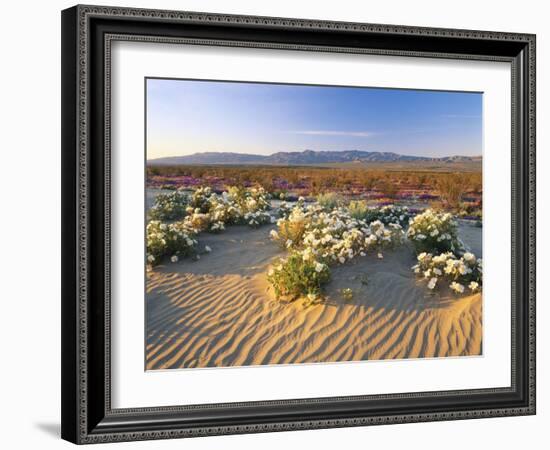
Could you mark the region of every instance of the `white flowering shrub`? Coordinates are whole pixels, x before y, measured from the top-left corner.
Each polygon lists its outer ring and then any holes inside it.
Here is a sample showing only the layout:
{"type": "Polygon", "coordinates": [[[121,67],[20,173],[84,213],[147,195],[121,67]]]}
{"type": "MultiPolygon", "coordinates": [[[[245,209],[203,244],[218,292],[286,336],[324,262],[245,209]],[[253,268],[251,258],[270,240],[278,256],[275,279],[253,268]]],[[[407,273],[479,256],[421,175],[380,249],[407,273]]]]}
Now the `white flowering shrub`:
{"type": "Polygon", "coordinates": [[[201,206],[194,209],[189,207],[189,215],[186,220],[190,226],[198,231],[206,231],[216,233],[223,231],[227,225],[237,224],[241,222],[241,214],[237,207],[229,200],[226,191],[220,196],[210,193],[206,196],[202,192],[196,204],[201,206]]]}
{"type": "Polygon", "coordinates": [[[238,224],[241,219],[242,213],[235,203],[231,201],[231,200],[225,191],[220,197],[215,194],[212,194],[209,199],[209,206],[208,213],[210,214],[212,223],[220,222],[227,225],[238,224]]]}
{"type": "Polygon", "coordinates": [[[155,198],[153,206],[149,209],[149,217],[154,220],[169,221],[182,219],[186,214],[186,210],[189,203],[189,197],[185,194],[178,191],[174,191],[169,193],[164,193],[158,194],[155,198]]]}
{"type": "Polygon", "coordinates": [[[453,252],[458,252],[462,250],[463,246],[458,238],[457,229],[457,224],[451,213],[439,213],[428,209],[422,213],[417,215],[409,221],[409,227],[407,231],[407,236],[415,248],[417,254],[424,252],[437,254],[450,251],[453,252]]]}
{"type": "Polygon", "coordinates": [[[309,249],[325,259],[342,262],[370,250],[392,247],[403,242],[404,234],[401,226],[397,224],[391,224],[387,226],[378,220],[369,224],[364,221],[355,219],[344,209],[337,209],[329,213],[324,211],[319,207],[311,205],[305,208],[295,207],[288,218],[277,220],[278,230],[272,232],[272,238],[280,242],[282,246],[301,251],[309,249]]]}
{"type": "Polygon", "coordinates": [[[198,187],[193,193],[190,200],[189,204],[193,211],[206,213],[210,210],[211,206],[210,202],[210,198],[212,195],[212,191],[210,187],[198,187]]]}
{"type": "Polygon", "coordinates": [[[196,255],[196,247],[198,243],[196,239],[196,232],[188,227],[184,222],[179,222],[167,224],[157,220],[152,220],[147,224],[146,231],[146,240],[147,260],[148,266],[154,266],[160,264],[165,257],[170,257],[173,262],[177,261],[180,257],[192,256],[196,255]]]}
{"type": "Polygon", "coordinates": [[[266,224],[275,223],[275,218],[271,216],[268,212],[262,211],[258,211],[256,212],[249,212],[244,215],[244,220],[247,225],[253,228],[257,228],[262,225],[266,224]]]}
{"type": "Polygon", "coordinates": [[[327,265],[313,259],[304,260],[301,254],[293,253],[286,259],[280,259],[278,263],[268,272],[268,280],[274,288],[276,299],[284,298],[289,300],[293,300],[303,297],[307,297],[310,301],[314,301],[321,296],[322,286],[328,282],[330,278],[330,272],[327,265]]]}
{"type": "Polygon", "coordinates": [[[375,220],[379,220],[383,223],[387,225],[394,223],[402,226],[400,227],[404,227],[408,225],[410,220],[414,215],[409,209],[408,207],[404,206],[387,205],[375,209],[379,210],[375,212],[376,217],[375,220]]]}
{"type": "Polygon", "coordinates": [[[270,203],[267,192],[265,191],[263,187],[255,187],[247,189],[233,186],[228,189],[228,199],[238,207],[242,215],[253,212],[270,210],[270,203]]]}
{"type": "Polygon", "coordinates": [[[187,215],[185,222],[187,226],[199,232],[207,231],[216,233],[224,230],[229,225],[246,224],[254,228],[275,221],[267,211],[271,207],[264,188],[254,188],[248,189],[233,187],[219,195],[213,193],[209,187],[201,187],[194,192],[186,209],[187,215]]]}
{"type": "Polygon", "coordinates": [[[405,235],[402,226],[397,223],[393,223],[385,224],[379,220],[370,223],[367,229],[367,235],[365,239],[365,250],[378,250],[392,248],[404,243],[405,235]]]}
{"type": "Polygon", "coordinates": [[[282,245],[288,248],[300,245],[304,234],[312,219],[312,215],[311,212],[305,211],[301,206],[295,206],[286,217],[277,220],[278,231],[276,232],[272,231],[271,235],[274,240],[278,240],[282,245]]]}
{"type": "Polygon", "coordinates": [[[279,206],[277,212],[278,216],[281,218],[287,218],[291,213],[293,209],[293,207],[286,202],[284,200],[279,206]]]}
{"type": "Polygon", "coordinates": [[[360,200],[358,201],[351,201],[348,207],[349,214],[355,219],[365,221],[369,223],[375,221],[380,221],[386,225],[393,224],[391,223],[398,224],[404,227],[408,225],[409,221],[413,215],[408,207],[404,207],[392,205],[388,205],[380,207],[368,206],[365,201],[360,200]]]}
{"type": "Polygon", "coordinates": [[[446,286],[457,294],[472,293],[479,291],[482,287],[482,259],[476,259],[475,255],[469,252],[464,253],[463,257],[458,257],[451,252],[445,252],[438,255],[434,255],[430,253],[422,252],[417,257],[418,263],[412,268],[416,275],[427,281],[427,287],[432,290],[446,286]]]}
{"type": "MultiPolygon", "coordinates": [[[[272,276],[268,277],[276,292],[287,292],[291,286],[309,286],[308,280],[302,280],[298,283],[303,274],[304,267],[309,267],[313,264],[318,269],[326,267],[327,272],[330,265],[343,264],[359,256],[365,256],[367,252],[390,248],[403,242],[404,232],[399,224],[391,224],[387,226],[378,220],[369,224],[352,218],[345,209],[338,209],[331,212],[325,212],[321,207],[312,205],[305,208],[301,207],[295,207],[288,218],[277,220],[278,230],[271,230],[271,238],[291,251],[290,266],[286,262],[282,265],[284,276],[272,276]],[[302,261],[301,265],[296,264],[298,259],[302,261]],[[291,273],[294,269],[298,273],[291,273]]],[[[312,294],[303,289],[296,289],[304,295],[312,294]]],[[[317,277],[314,286],[320,288],[317,277]]],[[[315,295],[320,295],[320,291],[316,291],[315,295]]]]}
{"type": "MultiPolygon", "coordinates": [[[[211,215],[208,213],[197,212],[193,212],[184,219],[184,223],[186,227],[193,230],[197,233],[208,231],[210,228],[212,223],[211,219],[211,215]]],[[[195,211],[201,211],[198,207],[195,211]]]]}

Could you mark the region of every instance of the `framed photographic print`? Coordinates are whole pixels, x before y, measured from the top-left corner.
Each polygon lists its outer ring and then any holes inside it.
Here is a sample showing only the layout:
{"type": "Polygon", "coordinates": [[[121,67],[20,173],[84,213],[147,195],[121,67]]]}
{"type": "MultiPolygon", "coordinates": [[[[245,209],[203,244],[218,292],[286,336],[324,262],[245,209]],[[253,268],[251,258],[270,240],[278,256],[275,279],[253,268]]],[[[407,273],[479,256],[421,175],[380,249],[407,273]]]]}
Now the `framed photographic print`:
{"type": "Polygon", "coordinates": [[[76,444],[535,414],[535,35],[89,6],[76,6],[62,12],[62,174],[63,178],[62,359],[62,437],[76,444]]]}

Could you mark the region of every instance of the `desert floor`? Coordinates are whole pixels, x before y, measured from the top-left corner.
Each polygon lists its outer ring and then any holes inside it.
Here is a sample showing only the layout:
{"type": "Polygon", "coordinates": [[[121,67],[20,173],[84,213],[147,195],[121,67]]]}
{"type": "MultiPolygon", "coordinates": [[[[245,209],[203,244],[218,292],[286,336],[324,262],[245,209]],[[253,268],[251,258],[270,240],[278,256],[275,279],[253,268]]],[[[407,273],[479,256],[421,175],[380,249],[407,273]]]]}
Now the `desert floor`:
{"type": "MultiPolygon", "coordinates": [[[[201,235],[200,246],[209,245],[213,251],[195,262],[187,260],[158,267],[148,275],[146,289],[146,366],[148,370],[178,368],[258,365],[475,355],[480,355],[482,347],[482,299],[480,294],[458,298],[450,294],[434,294],[414,278],[411,267],[415,262],[412,250],[407,248],[385,251],[383,260],[372,254],[332,269],[332,279],[327,288],[327,300],[321,303],[305,307],[302,301],[284,302],[276,301],[265,277],[270,263],[286,253],[269,240],[270,226],[255,230],[241,226],[229,228],[219,235],[201,235]],[[345,301],[338,290],[348,287],[354,291],[353,299],[345,301]]],[[[476,255],[481,257],[482,229],[466,224],[460,224],[460,236],[476,255]]]]}

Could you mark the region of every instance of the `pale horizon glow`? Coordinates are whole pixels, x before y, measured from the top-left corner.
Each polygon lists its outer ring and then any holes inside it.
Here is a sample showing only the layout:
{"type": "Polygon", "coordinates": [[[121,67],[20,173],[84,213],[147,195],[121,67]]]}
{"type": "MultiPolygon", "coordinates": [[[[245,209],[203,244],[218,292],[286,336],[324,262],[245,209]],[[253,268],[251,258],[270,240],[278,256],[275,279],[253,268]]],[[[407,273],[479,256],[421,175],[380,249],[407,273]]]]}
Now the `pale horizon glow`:
{"type": "Polygon", "coordinates": [[[314,135],[329,136],[348,136],[365,137],[369,137],[375,134],[370,132],[352,131],[341,131],[319,130],[308,130],[306,131],[293,131],[294,134],[314,135]]]}
{"type": "Polygon", "coordinates": [[[482,109],[483,95],[478,92],[457,92],[378,88],[326,86],[160,79],[147,79],[147,159],[187,155],[204,152],[226,152],[267,155],[279,152],[360,150],[365,151],[393,152],[404,155],[438,157],[459,155],[479,157],[482,153],[482,109]]]}

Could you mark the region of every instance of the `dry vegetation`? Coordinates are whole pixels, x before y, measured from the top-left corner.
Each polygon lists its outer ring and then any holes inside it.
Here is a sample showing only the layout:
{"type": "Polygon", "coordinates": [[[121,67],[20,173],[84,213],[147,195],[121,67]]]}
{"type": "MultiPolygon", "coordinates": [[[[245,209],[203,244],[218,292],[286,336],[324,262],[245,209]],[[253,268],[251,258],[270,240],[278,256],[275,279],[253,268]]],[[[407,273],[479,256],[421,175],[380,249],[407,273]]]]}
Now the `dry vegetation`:
{"type": "Polygon", "coordinates": [[[365,192],[376,191],[393,200],[399,194],[406,194],[411,191],[424,191],[437,195],[445,206],[456,207],[460,202],[465,194],[480,196],[482,189],[482,172],[465,172],[461,173],[445,172],[426,172],[421,170],[409,171],[392,171],[360,168],[298,167],[246,166],[233,167],[229,166],[148,166],[147,171],[149,186],[172,185],[176,187],[207,185],[220,190],[229,185],[242,186],[260,185],[268,192],[275,194],[294,192],[303,195],[315,195],[329,191],[342,193],[348,195],[360,195],[365,192]]]}

